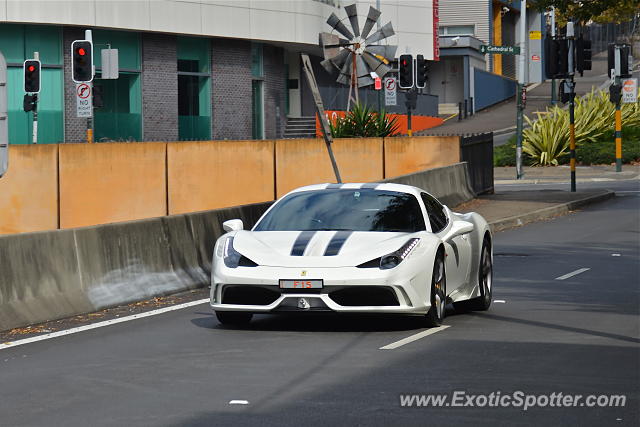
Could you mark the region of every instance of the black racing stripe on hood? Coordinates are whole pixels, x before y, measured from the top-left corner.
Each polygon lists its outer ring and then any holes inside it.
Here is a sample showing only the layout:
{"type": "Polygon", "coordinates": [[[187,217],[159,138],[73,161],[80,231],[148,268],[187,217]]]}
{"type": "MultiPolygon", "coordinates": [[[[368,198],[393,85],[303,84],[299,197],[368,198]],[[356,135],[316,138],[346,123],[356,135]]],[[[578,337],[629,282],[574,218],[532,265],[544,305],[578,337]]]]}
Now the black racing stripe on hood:
{"type": "Polygon", "coordinates": [[[342,188],[342,184],[328,184],[326,188],[327,189],[338,189],[342,188]]]}
{"type": "Polygon", "coordinates": [[[316,231],[302,231],[298,236],[295,241],[292,248],[290,256],[303,256],[304,252],[313,236],[315,235],[316,231]]]}
{"type": "Polygon", "coordinates": [[[333,256],[338,255],[339,252],[348,238],[354,231],[338,231],[333,237],[329,243],[325,251],[324,256],[333,256]]]}
{"type": "Polygon", "coordinates": [[[365,183],[359,188],[362,189],[375,189],[381,184],[377,183],[365,183]]]}

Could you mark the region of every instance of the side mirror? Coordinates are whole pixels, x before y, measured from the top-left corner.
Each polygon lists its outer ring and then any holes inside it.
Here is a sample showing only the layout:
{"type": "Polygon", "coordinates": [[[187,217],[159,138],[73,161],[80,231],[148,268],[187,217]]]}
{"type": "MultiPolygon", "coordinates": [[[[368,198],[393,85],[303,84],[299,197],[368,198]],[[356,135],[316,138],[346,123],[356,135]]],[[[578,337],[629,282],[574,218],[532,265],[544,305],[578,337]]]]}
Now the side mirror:
{"type": "Polygon", "coordinates": [[[240,219],[234,219],[223,222],[223,228],[226,232],[243,230],[243,221],[240,219]]]}
{"type": "Polygon", "coordinates": [[[449,231],[442,240],[449,240],[455,237],[470,233],[474,230],[474,224],[470,222],[464,221],[454,221],[449,231]]]}

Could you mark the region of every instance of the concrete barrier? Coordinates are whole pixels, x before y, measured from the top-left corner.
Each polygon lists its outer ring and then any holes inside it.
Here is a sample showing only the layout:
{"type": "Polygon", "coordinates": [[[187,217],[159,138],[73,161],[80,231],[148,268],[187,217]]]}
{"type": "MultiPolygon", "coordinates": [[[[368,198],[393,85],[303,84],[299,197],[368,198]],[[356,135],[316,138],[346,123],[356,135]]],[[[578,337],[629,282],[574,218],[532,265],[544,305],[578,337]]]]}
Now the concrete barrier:
{"type": "MultiPolygon", "coordinates": [[[[0,330],[7,329],[99,310],[104,308],[207,285],[209,281],[213,246],[216,239],[223,234],[222,221],[237,218],[242,219],[246,228],[251,228],[273,201],[222,209],[74,229],[0,236],[0,330]]],[[[451,166],[423,171],[383,181],[413,185],[425,189],[452,207],[473,197],[468,181],[466,164],[460,163],[451,166]]]]}
{"type": "Polygon", "coordinates": [[[463,162],[443,167],[435,168],[387,179],[380,182],[391,182],[401,184],[411,185],[423,189],[439,199],[442,203],[447,205],[452,208],[462,203],[472,200],[475,196],[471,186],[467,163],[463,162]]]}
{"type": "Polygon", "coordinates": [[[8,329],[95,311],[109,307],[207,285],[209,281],[213,244],[222,231],[221,225],[226,219],[241,218],[248,228],[252,226],[272,202],[267,202],[218,210],[74,229],[0,236],[0,331],[8,329]]]}

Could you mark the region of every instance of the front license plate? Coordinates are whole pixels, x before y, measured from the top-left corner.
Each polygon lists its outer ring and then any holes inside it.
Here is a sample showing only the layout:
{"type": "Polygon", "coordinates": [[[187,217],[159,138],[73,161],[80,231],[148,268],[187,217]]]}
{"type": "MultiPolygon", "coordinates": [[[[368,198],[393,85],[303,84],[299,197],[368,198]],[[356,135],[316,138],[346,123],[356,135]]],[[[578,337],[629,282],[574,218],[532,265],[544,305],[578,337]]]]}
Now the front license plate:
{"type": "Polygon", "coordinates": [[[319,289],[323,288],[323,279],[313,279],[315,280],[307,279],[302,280],[279,280],[279,287],[283,289],[319,289]]]}

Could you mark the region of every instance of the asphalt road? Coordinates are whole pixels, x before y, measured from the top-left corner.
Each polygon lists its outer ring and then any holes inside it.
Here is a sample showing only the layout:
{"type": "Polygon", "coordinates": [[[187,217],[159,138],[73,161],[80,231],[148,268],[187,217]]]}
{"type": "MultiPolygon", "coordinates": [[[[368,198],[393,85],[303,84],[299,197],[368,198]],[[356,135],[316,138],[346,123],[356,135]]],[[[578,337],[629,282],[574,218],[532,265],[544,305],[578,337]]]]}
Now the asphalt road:
{"type": "Polygon", "coordinates": [[[640,294],[640,193],[630,191],[619,197],[564,217],[496,234],[494,303],[487,313],[449,314],[445,322],[449,327],[390,351],[379,348],[425,330],[412,318],[321,316],[259,316],[248,329],[225,329],[219,325],[206,304],[68,336],[0,350],[0,425],[6,426],[268,425],[374,425],[397,426],[424,425],[637,425],[640,414],[640,294]],[[626,407],[517,408],[483,407],[400,407],[400,393],[451,393],[463,390],[473,395],[521,391],[527,394],[626,394],[626,407]],[[564,280],[555,279],[585,267],[590,269],[564,280]],[[229,405],[231,400],[247,400],[248,404],[229,405]]]}

